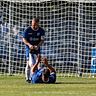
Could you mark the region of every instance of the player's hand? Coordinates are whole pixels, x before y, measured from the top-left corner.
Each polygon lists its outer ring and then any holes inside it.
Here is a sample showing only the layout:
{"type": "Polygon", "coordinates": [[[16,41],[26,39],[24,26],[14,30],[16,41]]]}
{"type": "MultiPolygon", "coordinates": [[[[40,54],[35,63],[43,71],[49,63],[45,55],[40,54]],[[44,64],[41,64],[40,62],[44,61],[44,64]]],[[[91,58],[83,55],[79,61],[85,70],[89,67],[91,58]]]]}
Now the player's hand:
{"type": "Polygon", "coordinates": [[[34,46],[34,49],[37,50],[38,50],[38,46],[34,46]]]}
{"type": "Polygon", "coordinates": [[[28,47],[32,50],[34,50],[34,46],[32,45],[31,45],[28,47]]]}

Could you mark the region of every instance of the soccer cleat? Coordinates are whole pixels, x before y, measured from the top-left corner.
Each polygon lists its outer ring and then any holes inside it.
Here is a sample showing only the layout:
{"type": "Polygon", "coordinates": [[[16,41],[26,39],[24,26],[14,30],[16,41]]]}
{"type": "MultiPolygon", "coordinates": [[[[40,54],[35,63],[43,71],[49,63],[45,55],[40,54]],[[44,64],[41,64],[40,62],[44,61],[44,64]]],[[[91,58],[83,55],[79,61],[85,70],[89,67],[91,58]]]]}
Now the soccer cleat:
{"type": "Polygon", "coordinates": [[[29,80],[26,80],[27,83],[31,83],[31,80],[27,79],[29,80]]]}

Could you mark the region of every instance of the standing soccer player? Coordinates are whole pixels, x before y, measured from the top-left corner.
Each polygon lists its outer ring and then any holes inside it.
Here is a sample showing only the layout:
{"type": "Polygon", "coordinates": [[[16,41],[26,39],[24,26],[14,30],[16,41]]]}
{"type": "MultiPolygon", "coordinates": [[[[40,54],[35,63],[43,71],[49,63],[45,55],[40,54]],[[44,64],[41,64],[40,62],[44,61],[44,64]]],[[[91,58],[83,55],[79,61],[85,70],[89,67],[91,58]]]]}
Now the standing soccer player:
{"type": "Polygon", "coordinates": [[[26,54],[27,64],[25,69],[25,73],[26,81],[29,82],[31,81],[31,68],[36,62],[36,58],[37,60],[40,55],[40,47],[41,45],[44,41],[45,31],[40,27],[39,26],[39,19],[37,18],[33,18],[32,21],[31,26],[26,29],[23,36],[23,42],[25,43],[26,47],[26,54]]]}

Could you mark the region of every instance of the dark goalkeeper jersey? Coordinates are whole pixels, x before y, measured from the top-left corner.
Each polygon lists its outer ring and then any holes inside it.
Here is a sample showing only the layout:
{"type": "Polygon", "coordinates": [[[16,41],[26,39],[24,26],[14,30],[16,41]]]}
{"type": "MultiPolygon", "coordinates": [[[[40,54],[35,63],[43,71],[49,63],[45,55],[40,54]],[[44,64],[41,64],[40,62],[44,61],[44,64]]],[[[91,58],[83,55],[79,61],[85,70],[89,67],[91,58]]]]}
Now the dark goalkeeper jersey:
{"type": "MultiPolygon", "coordinates": [[[[40,42],[42,37],[45,36],[45,32],[40,26],[39,29],[36,31],[35,31],[30,27],[28,27],[25,31],[23,35],[23,39],[24,37],[30,44],[34,45],[38,45],[40,42]]],[[[29,50],[29,46],[26,45],[26,52],[30,53],[29,52],[30,48],[29,50]]]]}

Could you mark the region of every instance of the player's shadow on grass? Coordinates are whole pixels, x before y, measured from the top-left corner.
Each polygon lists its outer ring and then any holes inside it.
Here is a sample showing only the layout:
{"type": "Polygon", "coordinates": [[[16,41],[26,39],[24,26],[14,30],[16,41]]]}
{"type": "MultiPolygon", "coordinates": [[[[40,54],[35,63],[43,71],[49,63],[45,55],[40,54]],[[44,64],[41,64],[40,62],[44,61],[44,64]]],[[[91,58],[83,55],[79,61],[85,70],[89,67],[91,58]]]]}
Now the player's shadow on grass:
{"type": "Polygon", "coordinates": [[[85,82],[81,81],[83,82],[57,82],[54,84],[96,84],[96,82],[85,82]]]}

